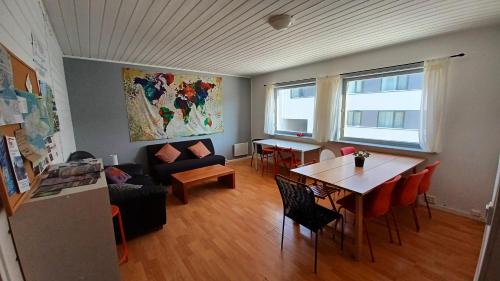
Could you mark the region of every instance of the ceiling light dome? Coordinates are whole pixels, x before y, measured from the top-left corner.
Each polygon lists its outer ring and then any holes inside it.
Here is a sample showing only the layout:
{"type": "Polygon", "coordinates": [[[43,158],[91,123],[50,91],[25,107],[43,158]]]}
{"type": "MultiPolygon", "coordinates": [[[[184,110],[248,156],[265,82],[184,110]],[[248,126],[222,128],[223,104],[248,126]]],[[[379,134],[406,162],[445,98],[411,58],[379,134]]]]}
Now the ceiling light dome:
{"type": "Polygon", "coordinates": [[[281,30],[289,28],[294,22],[294,17],[286,14],[282,14],[280,15],[275,15],[271,16],[268,20],[268,22],[273,28],[277,30],[281,30]]]}

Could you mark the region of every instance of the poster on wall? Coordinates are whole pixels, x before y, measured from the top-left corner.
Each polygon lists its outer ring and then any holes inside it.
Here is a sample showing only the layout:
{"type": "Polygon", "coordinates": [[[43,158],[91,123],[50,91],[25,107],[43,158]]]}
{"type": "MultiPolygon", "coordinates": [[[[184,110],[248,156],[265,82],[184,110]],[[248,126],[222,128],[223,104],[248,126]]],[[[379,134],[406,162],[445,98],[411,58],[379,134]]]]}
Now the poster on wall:
{"type": "Polygon", "coordinates": [[[10,124],[23,123],[23,117],[21,111],[20,105],[13,87],[13,77],[11,61],[10,56],[6,49],[0,44],[0,126],[10,124]]]}
{"type": "Polygon", "coordinates": [[[37,33],[32,32],[31,34],[32,40],[33,60],[36,66],[36,68],[39,73],[39,74],[44,75],[47,71],[47,62],[48,64],[46,42],[41,40],[40,39],[36,34],[37,33]]]}
{"type": "Polygon", "coordinates": [[[17,182],[18,188],[21,193],[28,191],[30,188],[28,175],[24,166],[20,151],[19,151],[15,137],[5,136],[5,139],[7,143],[7,147],[9,152],[10,160],[14,173],[17,182]]]}
{"type": "Polygon", "coordinates": [[[8,150],[5,138],[3,136],[1,137],[0,138],[0,163],[1,175],[3,178],[3,182],[7,190],[8,196],[9,196],[13,195],[16,191],[16,185],[14,176],[11,164],[10,165],[8,150]]]}
{"type": "Polygon", "coordinates": [[[55,99],[52,89],[46,82],[39,80],[40,89],[43,100],[45,103],[49,127],[49,131],[48,135],[52,135],[60,131],[60,126],[55,99]]]}
{"type": "Polygon", "coordinates": [[[187,136],[202,135],[223,132],[222,91],[222,77],[202,77],[191,75],[178,75],[171,73],[145,72],[137,69],[123,68],[124,87],[128,117],[130,138],[132,142],[154,140],[187,136]]]}

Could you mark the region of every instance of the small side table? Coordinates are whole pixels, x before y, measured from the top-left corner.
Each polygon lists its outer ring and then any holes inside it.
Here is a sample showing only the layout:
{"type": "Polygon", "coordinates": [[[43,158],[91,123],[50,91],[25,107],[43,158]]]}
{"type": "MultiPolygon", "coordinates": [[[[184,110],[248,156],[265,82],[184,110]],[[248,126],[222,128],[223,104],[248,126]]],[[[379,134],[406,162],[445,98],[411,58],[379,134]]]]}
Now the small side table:
{"type": "Polygon", "coordinates": [[[124,232],[121,215],[119,207],[115,205],[111,205],[111,210],[112,216],[113,218],[117,216],[119,225],[123,248],[123,256],[120,258],[119,263],[120,265],[128,261],[128,249],[124,232]]]}

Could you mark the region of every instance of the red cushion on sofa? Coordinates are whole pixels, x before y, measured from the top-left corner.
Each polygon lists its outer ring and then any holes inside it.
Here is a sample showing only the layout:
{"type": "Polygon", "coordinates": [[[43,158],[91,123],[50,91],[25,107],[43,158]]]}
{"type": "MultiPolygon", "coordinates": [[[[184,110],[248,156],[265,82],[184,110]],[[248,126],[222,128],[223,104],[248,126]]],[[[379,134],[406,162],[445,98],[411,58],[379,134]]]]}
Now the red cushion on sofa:
{"type": "Polygon", "coordinates": [[[163,161],[167,163],[172,163],[180,156],[181,152],[176,149],[171,145],[169,144],[167,144],[165,145],[154,155],[163,161]]]}
{"type": "Polygon", "coordinates": [[[110,183],[121,184],[125,183],[127,181],[131,178],[131,176],[123,171],[115,167],[109,167],[105,169],[105,174],[107,179],[110,183]]]}
{"type": "Polygon", "coordinates": [[[193,154],[199,158],[202,158],[211,154],[210,150],[208,150],[206,146],[200,141],[198,141],[195,145],[188,147],[188,148],[193,154]]]}

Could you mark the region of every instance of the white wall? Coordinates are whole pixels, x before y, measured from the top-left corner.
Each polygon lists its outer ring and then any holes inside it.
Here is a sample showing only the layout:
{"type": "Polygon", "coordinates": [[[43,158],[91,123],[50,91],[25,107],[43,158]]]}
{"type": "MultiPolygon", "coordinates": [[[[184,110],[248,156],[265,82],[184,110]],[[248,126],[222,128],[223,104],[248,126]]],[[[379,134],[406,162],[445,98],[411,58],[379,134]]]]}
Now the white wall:
{"type": "MultiPolygon", "coordinates": [[[[46,44],[48,52],[48,69],[44,75],[37,71],[38,78],[47,82],[53,89],[58,110],[60,122],[61,132],[56,134],[54,138],[58,146],[60,158],[54,160],[60,162],[64,161],[71,152],[75,150],[75,143],[63,66],[61,49],[55,37],[51,27],[46,25],[42,15],[42,4],[37,0],[6,0],[0,2],[0,42],[26,63],[36,70],[38,70],[33,62],[33,55],[31,43],[31,32],[36,33],[41,41],[46,44]]],[[[22,280],[16,261],[12,259],[13,247],[8,235],[3,232],[8,232],[8,228],[5,211],[1,208],[0,213],[0,275],[2,279],[11,281],[22,280]]]]}
{"type": "MultiPolygon", "coordinates": [[[[284,82],[382,67],[421,61],[426,59],[442,57],[464,52],[467,56],[451,60],[449,78],[449,91],[446,103],[447,107],[444,137],[444,150],[438,155],[397,151],[401,153],[422,156],[430,160],[439,159],[443,162],[435,174],[430,194],[437,196],[438,205],[468,215],[471,209],[483,210],[491,196],[495,173],[497,157],[500,150],[500,26],[493,26],[434,37],[366,52],[270,73],[252,78],[252,138],[263,137],[264,109],[265,100],[264,84],[284,82]]],[[[327,144],[337,153],[342,144],[331,143],[327,144]]]]}

